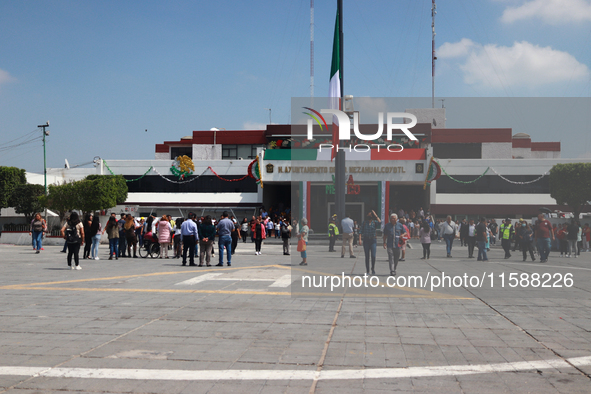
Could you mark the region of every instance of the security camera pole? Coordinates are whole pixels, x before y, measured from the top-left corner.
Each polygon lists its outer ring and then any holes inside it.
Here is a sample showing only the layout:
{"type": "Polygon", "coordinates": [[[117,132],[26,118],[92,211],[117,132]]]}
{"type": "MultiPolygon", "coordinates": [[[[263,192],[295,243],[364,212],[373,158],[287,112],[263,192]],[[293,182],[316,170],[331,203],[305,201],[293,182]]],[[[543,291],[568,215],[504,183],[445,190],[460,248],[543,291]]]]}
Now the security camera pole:
{"type": "Polygon", "coordinates": [[[43,136],[43,142],[44,162],[44,179],[45,195],[47,195],[47,178],[46,157],[46,136],[49,135],[49,130],[46,130],[47,127],[49,127],[49,121],[47,121],[45,125],[39,125],[36,127],[42,128],[43,136]]]}

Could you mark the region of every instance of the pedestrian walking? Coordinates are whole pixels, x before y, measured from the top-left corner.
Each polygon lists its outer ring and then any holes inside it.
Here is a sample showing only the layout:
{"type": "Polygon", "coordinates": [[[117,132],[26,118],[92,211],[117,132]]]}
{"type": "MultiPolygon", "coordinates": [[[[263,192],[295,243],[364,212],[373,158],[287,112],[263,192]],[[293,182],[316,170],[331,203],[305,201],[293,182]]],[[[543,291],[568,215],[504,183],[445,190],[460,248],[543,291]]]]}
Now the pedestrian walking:
{"type": "Polygon", "coordinates": [[[91,233],[90,228],[92,224],[93,218],[93,214],[87,214],[84,219],[83,224],[85,236],[85,242],[83,254],[83,259],[90,259],[91,257],[92,236],[91,233]]]}
{"type": "Polygon", "coordinates": [[[474,251],[476,244],[476,226],[473,219],[470,219],[468,224],[464,226],[467,226],[465,241],[463,241],[467,244],[468,248],[468,258],[474,258],[473,253],[474,255],[474,251]]]}
{"type": "Polygon", "coordinates": [[[477,261],[488,261],[487,252],[487,242],[490,230],[487,228],[486,219],[487,218],[481,217],[479,224],[475,228],[476,239],[478,250],[478,254],[477,261]]]}
{"type": "Polygon", "coordinates": [[[92,223],[90,227],[90,233],[92,245],[91,248],[91,258],[95,260],[99,260],[98,253],[98,249],[102,233],[102,226],[100,220],[98,216],[94,216],[92,223]]]}
{"type": "Polygon", "coordinates": [[[350,259],[351,258],[356,258],[353,252],[353,237],[354,227],[355,223],[348,215],[342,219],[341,224],[342,230],[343,232],[342,237],[342,241],[341,258],[344,258],[346,249],[348,245],[350,259]]]}
{"type": "Polygon", "coordinates": [[[550,251],[551,239],[554,239],[554,235],[552,226],[550,222],[546,220],[543,214],[538,214],[538,221],[535,230],[535,239],[540,255],[540,262],[544,263],[548,261],[550,251]]]}
{"type": "Polygon", "coordinates": [[[68,266],[72,269],[80,270],[81,268],[79,261],[79,255],[80,247],[84,242],[85,237],[83,224],[79,221],[79,216],[77,212],[72,212],[68,221],[64,225],[61,230],[61,234],[67,242],[68,250],[67,260],[68,266]],[[74,259],[75,267],[72,266],[72,256],[74,259]]]}
{"type": "Polygon", "coordinates": [[[376,246],[377,243],[376,238],[376,231],[381,221],[373,209],[372,211],[368,213],[366,218],[362,223],[359,238],[359,244],[363,246],[364,250],[365,258],[366,275],[370,275],[370,257],[371,259],[371,275],[375,275],[376,246]]]}
{"type": "Polygon", "coordinates": [[[32,236],[32,245],[34,250],[37,255],[42,248],[42,241],[44,232],[47,230],[47,225],[45,219],[43,219],[40,213],[36,213],[30,225],[30,230],[29,235],[32,236]]]}
{"type": "Polygon", "coordinates": [[[387,250],[390,275],[395,277],[400,255],[400,237],[404,235],[405,233],[404,227],[398,221],[398,216],[395,214],[391,214],[389,218],[389,222],[385,225],[383,233],[383,247],[387,250]]]}
{"type": "Polygon", "coordinates": [[[447,258],[452,258],[451,252],[453,247],[453,242],[456,236],[458,230],[456,223],[451,220],[451,216],[447,216],[446,221],[442,225],[442,231],[443,237],[446,243],[447,258]]]}
{"type": "Polygon", "coordinates": [[[535,261],[534,248],[533,243],[534,239],[534,235],[531,226],[526,222],[522,222],[519,232],[519,238],[523,255],[523,261],[527,261],[527,253],[529,252],[532,261],[535,261]]]}
{"type": "Polygon", "coordinates": [[[263,240],[266,238],[266,229],[264,223],[262,222],[258,219],[256,219],[254,226],[252,229],[253,235],[254,233],[255,245],[255,255],[261,255],[261,248],[263,240]]]}
{"type": "Polygon", "coordinates": [[[420,259],[429,259],[430,257],[431,235],[431,228],[428,221],[424,220],[419,230],[419,237],[423,250],[423,257],[420,259]]]}

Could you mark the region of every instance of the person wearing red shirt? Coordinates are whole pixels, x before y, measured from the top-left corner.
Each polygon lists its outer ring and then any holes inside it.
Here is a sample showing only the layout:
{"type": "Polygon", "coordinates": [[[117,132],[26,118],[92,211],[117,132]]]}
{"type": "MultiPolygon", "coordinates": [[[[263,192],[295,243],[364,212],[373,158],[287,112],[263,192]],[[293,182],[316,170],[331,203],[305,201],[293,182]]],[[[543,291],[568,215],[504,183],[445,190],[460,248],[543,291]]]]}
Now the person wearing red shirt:
{"type": "Polygon", "coordinates": [[[535,238],[540,256],[540,262],[544,263],[548,261],[551,246],[551,242],[554,238],[554,234],[553,230],[552,225],[548,220],[546,220],[543,214],[538,214],[538,221],[535,227],[535,238]]]}

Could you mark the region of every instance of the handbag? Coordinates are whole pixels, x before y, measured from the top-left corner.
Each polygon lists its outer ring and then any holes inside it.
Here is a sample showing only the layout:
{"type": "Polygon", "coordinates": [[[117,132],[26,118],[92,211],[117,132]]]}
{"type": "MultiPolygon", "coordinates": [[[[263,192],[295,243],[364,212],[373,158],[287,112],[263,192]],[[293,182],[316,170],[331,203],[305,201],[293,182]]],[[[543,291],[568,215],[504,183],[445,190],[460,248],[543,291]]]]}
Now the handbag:
{"type": "Polygon", "coordinates": [[[297,251],[300,252],[306,251],[306,246],[307,246],[305,241],[302,237],[302,239],[299,239],[297,247],[297,251]]]}

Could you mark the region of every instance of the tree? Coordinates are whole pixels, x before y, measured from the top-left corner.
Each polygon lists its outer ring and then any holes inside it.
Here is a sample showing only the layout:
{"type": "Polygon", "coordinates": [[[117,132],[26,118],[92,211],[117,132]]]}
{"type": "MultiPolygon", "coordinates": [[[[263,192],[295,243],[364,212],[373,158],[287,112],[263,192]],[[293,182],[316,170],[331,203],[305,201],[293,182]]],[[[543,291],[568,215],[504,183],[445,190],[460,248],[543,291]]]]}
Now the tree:
{"type": "Polygon", "coordinates": [[[41,199],[40,199],[45,193],[44,185],[30,184],[22,184],[15,187],[12,193],[9,201],[9,205],[15,208],[16,213],[24,214],[26,218],[27,222],[29,222],[34,214],[42,211],[45,207],[41,199]]]}
{"type": "Polygon", "coordinates": [[[64,182],[63,184],[55,185],[48,185],[48,195],[42,199],[42,203],[44,203],[46,207],[58,213],[61,222],[63,223],[66,214],[70,211],[76,208],[76,196],[74,190],[74,182],[64,182]]]}
{"type": "Polygon", "coordinates": [[[14,167],[8,167],[0,166],[0,209],[10,207],[10,199],[13,191],[16,186],[26,184],[25,170],[14,167]]]}
{"type": "Polygon", "coordinates": [[[583,208],[591,201],[591,163],[569,163],[567,164],[555,164],[550,171],[549,183],[551,197],[555,199],[559,205],[566,205],[570,207],[577,221],[583,208]]]}

